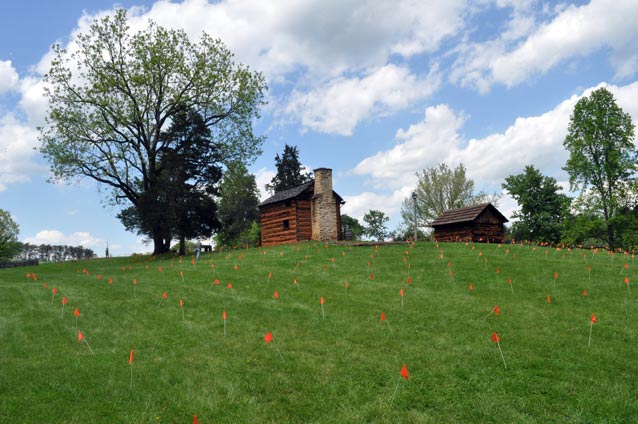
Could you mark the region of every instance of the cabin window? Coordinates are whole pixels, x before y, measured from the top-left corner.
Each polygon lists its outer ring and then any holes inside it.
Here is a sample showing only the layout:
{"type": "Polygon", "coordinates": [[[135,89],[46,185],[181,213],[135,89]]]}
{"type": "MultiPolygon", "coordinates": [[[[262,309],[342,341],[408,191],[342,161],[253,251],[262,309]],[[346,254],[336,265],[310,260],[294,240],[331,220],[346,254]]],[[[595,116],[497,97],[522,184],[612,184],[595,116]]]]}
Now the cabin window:
{"type": "Polygon", "coordinates": [[[283,230],[286,231],[290,229],[290,225],[289,220],[284,220],[283,223],[283,230]]]}

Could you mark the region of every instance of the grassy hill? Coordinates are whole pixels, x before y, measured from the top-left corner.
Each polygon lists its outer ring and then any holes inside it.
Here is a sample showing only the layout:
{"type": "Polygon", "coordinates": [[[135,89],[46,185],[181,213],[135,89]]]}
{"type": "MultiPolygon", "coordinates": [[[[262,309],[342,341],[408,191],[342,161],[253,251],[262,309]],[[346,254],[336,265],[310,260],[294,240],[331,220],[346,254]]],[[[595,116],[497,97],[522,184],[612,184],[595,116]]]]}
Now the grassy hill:
{"type": "Polygon", "coordinates": [[[102,259],[0,271],[0,423],[191,423],[196,414],[200,423],[275,422],[357,423],[362,422],[561,422],[636,422],[638,418],[638,265],[631,254],[535,247],[527,245],[435,244],[368,246],[341,246],[307,243],[289,246],[208,254],[193,264],[190,257],[102,259]],[[77,327],[86,338],[79,343],[74,309],[78,308],[77,327]],[[404,363],[410,378],[399,375],[404,363]],[[274,339],[268,344],[263,339],[268,332],[274,339]],[[501,343],[491,341],[495,331],[501,343]]]}

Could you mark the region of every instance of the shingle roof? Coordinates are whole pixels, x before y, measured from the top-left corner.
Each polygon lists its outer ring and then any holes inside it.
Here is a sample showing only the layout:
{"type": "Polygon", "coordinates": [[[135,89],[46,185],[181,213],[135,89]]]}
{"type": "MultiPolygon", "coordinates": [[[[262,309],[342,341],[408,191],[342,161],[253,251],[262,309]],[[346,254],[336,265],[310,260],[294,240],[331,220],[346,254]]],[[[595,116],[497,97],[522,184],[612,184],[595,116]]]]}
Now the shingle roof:
{"type": "Polygon", "coordinates": [[[260,203],[258,207],[264,206],[269,204],[287,200],[296,197],[302,193],[311,186],[314,185],[314,179],[305,183],[295,187],[275,193],[274,195],[260,203]]]}
{"type": "Polygon", "coordinates": [[[432,227],[455,223],[474,221],[485,209],[490,208],[494,214],[496,216],[503,222],[508,222],[508,219],[503,216],[491,203],[483,203],[462,208],[452,209],[443,212],[436,220],[431,223],[432,227]]]}

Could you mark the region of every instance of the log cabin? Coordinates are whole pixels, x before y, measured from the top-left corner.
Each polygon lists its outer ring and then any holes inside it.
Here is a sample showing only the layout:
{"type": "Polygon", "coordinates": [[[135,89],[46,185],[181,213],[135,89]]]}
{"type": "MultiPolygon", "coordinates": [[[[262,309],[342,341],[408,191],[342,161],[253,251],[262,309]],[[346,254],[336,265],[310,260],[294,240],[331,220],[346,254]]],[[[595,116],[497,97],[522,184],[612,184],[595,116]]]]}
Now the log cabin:
{"type": "Polygon", "coordinates": [[[314,171],[314,179],[296,187],[278,192],[258,205],[261,215],[261,246],[270,246],[310,240],[327,241],[342,240],[340,208],[345,202],[332,188],[332,170],[327,168],[319,168],[314,171]]]}
{"type": "Polygon", "coordinates": [[[504,224],[509,221],[490,203],[485,203],[456,209],[451,209],[442,213],[430,226],[434,228],[434,238],[438,241],[458,241],[502,243],[505,235],[504,224]]]}

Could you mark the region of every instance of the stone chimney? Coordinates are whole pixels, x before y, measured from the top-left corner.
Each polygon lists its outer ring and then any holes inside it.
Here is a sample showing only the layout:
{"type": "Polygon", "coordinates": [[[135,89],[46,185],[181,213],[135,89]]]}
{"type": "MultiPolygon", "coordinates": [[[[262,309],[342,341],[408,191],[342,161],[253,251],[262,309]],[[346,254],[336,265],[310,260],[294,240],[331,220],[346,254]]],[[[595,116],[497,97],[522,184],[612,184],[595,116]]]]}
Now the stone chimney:
{"type": "Polygon", "coordinates": [[[332,170],[327,168],[319,168],[314,170],[314,175],[315,179],[314,186],[314,195],[312,201],[312,239],[322,241],[333,240],[337,240],[339,232],[337,221],[337,207],[332,186],[332,170]]]}

